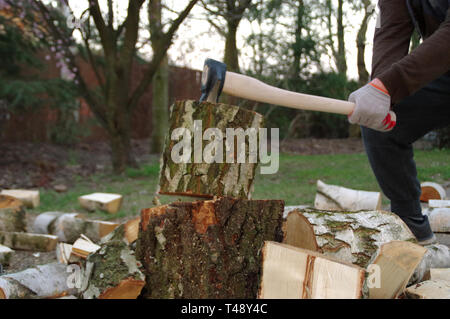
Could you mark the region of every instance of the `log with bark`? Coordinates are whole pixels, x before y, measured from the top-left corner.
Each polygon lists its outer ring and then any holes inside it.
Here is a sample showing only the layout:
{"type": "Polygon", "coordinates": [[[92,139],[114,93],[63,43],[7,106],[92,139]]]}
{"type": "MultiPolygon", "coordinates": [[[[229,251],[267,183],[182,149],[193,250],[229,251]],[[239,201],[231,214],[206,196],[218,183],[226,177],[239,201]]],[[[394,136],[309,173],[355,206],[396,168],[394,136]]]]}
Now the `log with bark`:
{"type": "MultiPolygon", "coordinates": [[[[435,207],[430,207],[423,210],[423,214],[428,216],[428,218],[432,231],[438,233],[450,233],[450,207],[441,207],[433,208],[435,207]]],[[[444,201],[447,202],[449,201],[444,201]]]]}
{"type": "Polygon", "coordinates": [[[342,262],[315,252],[283,244],[267,241],[262,251],[262,275],[259,296],[260,299],[354,299],[363,297],[363,286],[365,278],[365,270],[355,265],[342,262]]]}
{"type": "Polygon", "coordinates": [[[146,298],[257,298],[261,261],[261,250],[265,240],[278,241],[282,239],[281,227],[284,202],[279,200],[257,200],[235,199],[226,197],[212,200],[191,202],[179,202],[142,210],[141,215],[140,233],[137,243],[136,253],[145,268],[146,280],[146,298]]]}
{"type": "Polygon", "coordinates": [[[58,236],[18,232],[6,232],[0,231],[0,244],[9,247],[13,249],[21,250],[40,251],[51,251],[55,249],[58,242],[58,236]]]}
{"type": "Polygon", "coordinates": [[[158,192],[162,194],[192,196],[211,198],[215,196],[228,196],[238,198],[250,198],[253,190],[253,183],[257,163],[258,135],[263,122],[263,116],[252,111],[230,105],[191,101],[177,101],[171,108],[169,131],[166,137],[164,150],[161,160],[159,187],[158,192]],[[252,127],[257,134],[252,137],[246,137],[242,144],[233,136],[226,140],[226,132],[228,128],[230,132],[240,128],[245,131],[252,127]],[[183,141],[172,140],[171,138],[176,129],[186,129],[191,132],[193,138],[189,138],[188,133],[183,136],[183,141]],[[203,134],[207,135],[211,133],[211,140],[202,142],[203,134]],[[182,158],[186,154],[186,160],[177,161],[172,154],[182,158]],[[238,152],[238,146],[245,146],[245,151],[238,152]],[[205,132],[210,127],[218,130],[205,132]],[[187,146],[181,151],[182,142],[187,146]],[[250,143],[257,148],[250,150],[250,143]],[[243,164],[240,155],[245,156],[243,164]],[[190,145],[191,154],[187,153],[190,145]],[[202,128],[196,124],[201,123],[202,128]],[[211,141],[213,135],[215,141],[211,141]]]}
{"type": "Polygon", "coordinates": [[[58,236],[60,242],[73,243],[83,234],[95,242],[97,242],[116,228],[120,224],[105,221],[91,220],[82,218],[81,214],[75,213],[47,212],[37,216],[33,225],[33,232],[41,234],[49,234],[58,236]]]}
{"type": "Polygon", "coordinates": [[[353,211],[362,210],[381,210],[382,197],[380,192],[372,192],[359,190],[355,190],[335,185],[329,185],[319,180],[317,182],[317,191],[315,199],[314,206],[316,209],[331,210],[349,210],[353,211]]]}
{"type": "Polygon", "coordinates": [[[416,242],[416,239],[404,222],[395,214],[383,211],[362,211],[356,212],[307,209],[295,210],[288,214],[283,242],[293,246],[320,252],[344,261],[366,268],[373,256],[378,250],[381,244],[395,240],[416,242]]]}
{"type": "Polygon", "coordinates": [[[91,253],[87,258],[82,281],[82,297],[85,299],[135,299],[140,295],[141,291],[145,284],[145,275],[140,271],[141,263],[136,260],[134,252],[130,247],[126,237],[124,224],[122,224],[111,233],[104,237],[99,249],[94,253],[91,253]]]}
{"type": "Polygon", "coordinates": [[[381,245],[377,254],[370,266],[373,271],[373,280],[369,286],[369,299],[389,299],[396,298],[403,293],[414,271],[421,261],[426,252],[426,248],[406,241],[392,241],[381,245]]]}
{"type": "Polygon", "coordinates": [[[9,263],[13,254],[14,254],[14,251],[8,247],[1,245],[0,246],[0,264],[3,265],[9,265],[9,263]]]}
{"type": "Polygon", "coordinates": [[[410,280],[408,285],[417,284],[424,280],[431,269],[436,268],[450,268],[450,249],[448,246],[440,244],[434,244],[432,245],[425,246],[426,252],[423,258],[420,263],[416,268],[413,275],[410,280]]]}
{"type": "Polygon", "coordinates": [[[14,197],[5,195],[0,195],[0,231],[22,232],[26,232],[26,215],[24,206],[20,200],[14,197]]]}
{"type": "Polygon", "coordinates": [[[46,298],[57,298],[66,295],[77,294],[77,289],[68,285],[70,273],[67,272],[66,265],[57,263],[47,264],[47,265],[38,266],[17,273],[0,276],[0,299],[23,299],[46,298]]]}
{"type": "Polygon", "coordinates": [[[40,198],[39,191],[37,190],[33,190],[11,189],[5,190],[7,189],[0,191],[0,195],[4,195],[11,196],[20,200],[26,207],[30,208],[34,208],[38,207],[40,202],[40,198]]]}

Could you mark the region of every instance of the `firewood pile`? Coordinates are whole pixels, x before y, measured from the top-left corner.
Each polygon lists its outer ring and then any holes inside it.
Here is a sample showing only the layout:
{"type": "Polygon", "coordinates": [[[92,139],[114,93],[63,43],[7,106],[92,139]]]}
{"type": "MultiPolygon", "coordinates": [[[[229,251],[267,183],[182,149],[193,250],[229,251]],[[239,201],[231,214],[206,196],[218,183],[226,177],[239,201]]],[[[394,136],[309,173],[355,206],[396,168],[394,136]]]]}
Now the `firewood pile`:
{"type": "MultiPolygon", "coordinates": [[[[437,244],[422,247],[403,221],[395,214],[381,210],[381,193],[354,190],[318,181],[315,207],[285,206],[282,199],[251,200],[256,166],[237,163],[216,164],[176,163],[168,158],[174,145],[168,136],[161,168],[160,191],[171,196],[200,196],[206,198],[174,202],[142,209],[140,216],[121,224],[87,219],[79,213],[46,212],[37,216],[30,230],[26,225],[26,206],[20,199],[9,195],[0,195],[0,264],[6,266],[15,250],[54,251],[58,262],[39,266],[19,272],[0,276],[0,298],[35,298],[124,299],[147,298],[256,298],[267,299],[361,298],[450,298],[450,252],[448,246],[437,244]]],[[[260,128],[261,117],[252,111],[203,104],[193,107],[191,100],[174,105],[180,112],[172,112],[171,128],[182,127],[193,129],[196,120],[208,119],[202,123],[227,127],[260,128]]],[[[428,215],[434,232],[450,233],[450,205],[440,189],[434,193],[426,183],[427,205],[423,212],[428,215]]],[[[114,214],[120,207],[123,198],[117,194],[94,193],[79,198],[80,204],[88,210],[101,209],[114,214]]]]}

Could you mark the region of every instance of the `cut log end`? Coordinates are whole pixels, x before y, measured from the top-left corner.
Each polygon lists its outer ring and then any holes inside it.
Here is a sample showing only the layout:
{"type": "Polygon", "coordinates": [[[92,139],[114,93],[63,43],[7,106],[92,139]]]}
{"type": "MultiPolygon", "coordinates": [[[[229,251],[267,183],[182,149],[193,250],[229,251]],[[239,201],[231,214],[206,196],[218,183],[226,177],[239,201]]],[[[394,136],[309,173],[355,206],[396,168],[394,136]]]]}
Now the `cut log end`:
{"type": "Polygon", "coordinates": [[[0,231],[22,232],[26,232],[26,214],[24,206],[20,200],[14,197],[6,195],[0,195],[0,231]]]}
{"type": "Polygon", "coordinates": [[[436,183],[430,182],[425,182],[421,184],[421,192],[420,201],[424,202],[428,202],[430,200],[444,200],[446,197],[446,192],[444,188],[440,185],[436,183]]]}

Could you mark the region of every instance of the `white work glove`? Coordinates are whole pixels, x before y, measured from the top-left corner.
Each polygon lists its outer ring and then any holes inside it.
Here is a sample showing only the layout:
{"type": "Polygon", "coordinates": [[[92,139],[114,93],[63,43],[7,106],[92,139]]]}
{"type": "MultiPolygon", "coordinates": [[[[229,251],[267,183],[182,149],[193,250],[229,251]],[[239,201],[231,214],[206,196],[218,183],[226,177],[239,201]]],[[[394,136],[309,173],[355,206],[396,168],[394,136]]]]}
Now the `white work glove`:
{"type": "Polygon", "coordinates": [[[375,84],[371,82],[350,94],[348,101],[355,103],[355,108],[348,118],[350,123],[354,124],[358,124],[378,131],[385,132],[392,130],[394,128],[396,121],[396,116],[394,112],[390,110],[391,100],[390,95],[375,84]]]}

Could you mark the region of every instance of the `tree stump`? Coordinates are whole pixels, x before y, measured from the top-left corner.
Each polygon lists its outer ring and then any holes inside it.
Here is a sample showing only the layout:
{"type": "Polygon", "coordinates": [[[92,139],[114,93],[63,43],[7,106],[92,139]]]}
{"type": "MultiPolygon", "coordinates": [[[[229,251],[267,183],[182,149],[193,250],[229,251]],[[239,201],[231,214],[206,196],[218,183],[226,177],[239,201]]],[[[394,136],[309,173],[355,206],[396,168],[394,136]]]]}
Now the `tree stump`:
{"type": "Polygon", "coordinates": [[[0,195],[0,231],[17,232],[26,232],[26,215],[24,206],[21,201],[11,196],[4,195],[0,195]]]}
{"type": "Polygon", "coordinates": [[[250,151],[250,144],[257,147],[259,130],[263,122],[263,116],[257,113],[231,105],[202,102],[189,101],[178,101],[171,107],[170,124],[169,131],[166,137],[164,151],[162,155],[160,172],[159,189],[159,194],[193,196],[211,198],[215,196],[228,196],[236,198],[250,198],[253,187],[253,183],[257,162],[257,150],[250,151]],[[182,153],[179,146],[182,141],[174,140],[171,137],[175,129],[184,128],[190,138],[186,145],[190,146],[191,154],[187,154],[187,160],[176,164],[171,153],[184,156],[185,147],[182,153]],[[245,131],[251,127],[256,134],[254,144],[248,142],[252,139],[248,136],[241,143],[237,137],[226,139],[226,129],[239,129],[240,127],[245,131]],[[210,128],[217,128],[219,132],[211,136],[209,141],[203,139],[205,131],[210,128]],[[240,164],[239,154],[245,155],[245,162],[240,164]],[[223,139],[216,142],[217,134],[222,134],[223,139]],[[244,146],[246,151],[238,152],[238,146],[244,146]],[[222,162],[213,161],[216,155],[222,162]],[[250,161],[250,153],[254,161],[250,161]]]}
{"type": "Polygon", "coordinates": [[[265,241],[280,241],[282,237],[281,227],[284,202],[279,200],[255,200],[220,198],[214,200],[190,202],[179,202],[142,210],[139,237],[137,243],[136,254],[145,269],[147,290],[145,298],[257,298],[261,264],[261,250],[265,241]]]}
{"type": "Polygon", "coordinates": [[[329,256],[366,268],[382,244],[395,240],[416,242],[415,237],[401,219],[395,214],[383,211],[370,211],[348,212],[330,211],[311,209],[305,209],[291,211],[287,218],[284,243],[301,248],[317,251],[329,256]]]}

